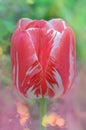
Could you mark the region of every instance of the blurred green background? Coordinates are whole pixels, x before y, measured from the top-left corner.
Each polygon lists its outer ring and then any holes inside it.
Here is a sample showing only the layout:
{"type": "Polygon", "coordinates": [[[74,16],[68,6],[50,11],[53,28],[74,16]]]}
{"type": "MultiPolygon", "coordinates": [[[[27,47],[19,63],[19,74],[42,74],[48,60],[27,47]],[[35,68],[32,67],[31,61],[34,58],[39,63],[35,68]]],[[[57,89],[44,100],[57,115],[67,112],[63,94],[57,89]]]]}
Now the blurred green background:
{"type": "Polygon", "coordinates": [[[76,37],[77,57],[77,61],[81,64],[86,65],[86,32],[86,0],[13,0],[0,0],[0,76],[1,76],[0,80],[0,84],[6,85],[11,85],[12,83],[11,77],[10,56],[10,43],[12,34],[14,30],[15,26],[19,19],[23,17],[27,17],[33,19],[44,19],[46,20],[54,18],[61,18],[67,21],[68,23],[73,29],[75,33],[76,37]]]}

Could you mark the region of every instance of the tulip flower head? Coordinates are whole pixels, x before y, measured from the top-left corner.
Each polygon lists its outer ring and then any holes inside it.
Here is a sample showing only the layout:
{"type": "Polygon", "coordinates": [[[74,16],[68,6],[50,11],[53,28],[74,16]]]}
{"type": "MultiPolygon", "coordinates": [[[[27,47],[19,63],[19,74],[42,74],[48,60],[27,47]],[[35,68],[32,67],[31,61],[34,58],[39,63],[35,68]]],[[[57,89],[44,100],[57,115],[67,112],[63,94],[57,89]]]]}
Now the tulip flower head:
{"type": "Polygon", "coordinates": [[[13,80],[16,87],[25,97],[30,98],[39,98],[43,97],[45,98],[54,97],[58,97],[64,94],[71,86],[74,79],[76,67],[76,54],[75,41],[74,34],[72,30],[63,19],[53,19],[48,21],[42,20],[33,20],[26,18],[22,18],[24,19],[20,19],[13,34],[11,44],[11,58],[12,70],[13,80]]]}

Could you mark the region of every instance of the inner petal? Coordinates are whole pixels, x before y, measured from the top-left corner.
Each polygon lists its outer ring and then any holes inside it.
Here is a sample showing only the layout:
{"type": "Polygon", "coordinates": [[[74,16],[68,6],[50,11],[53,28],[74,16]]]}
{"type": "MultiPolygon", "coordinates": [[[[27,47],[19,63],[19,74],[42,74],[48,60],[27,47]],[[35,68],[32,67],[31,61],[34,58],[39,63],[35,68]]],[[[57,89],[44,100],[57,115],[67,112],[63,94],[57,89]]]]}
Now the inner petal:
{"type": "Polygon", "coordinates": [[[53,40],[55,36],[55,33],[53,36],[53,30],[47,31],[47,32],[41,29],[37,28],[31,28],[33,29],[29,29],[28,32],[30,35],[33,43],[34,49],[35,47],[36,54],[38,58],[38,60],[42,66],[43,70],[43,72],[47,64],[48,58],[50,57],[50,53],[52,48],[53,40]]]}

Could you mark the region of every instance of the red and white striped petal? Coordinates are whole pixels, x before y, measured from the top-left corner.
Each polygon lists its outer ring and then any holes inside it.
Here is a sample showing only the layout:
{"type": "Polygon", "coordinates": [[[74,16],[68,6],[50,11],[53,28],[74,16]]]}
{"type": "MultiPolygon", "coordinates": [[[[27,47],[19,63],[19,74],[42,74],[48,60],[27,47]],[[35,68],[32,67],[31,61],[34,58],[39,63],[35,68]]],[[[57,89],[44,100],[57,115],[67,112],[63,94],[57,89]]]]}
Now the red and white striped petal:
{"type": "MultiPolygon", "coordinates": [[[[52,76],[50,77],[54,76],[55,81],[52,86],[52,80],[48,80],[48,86],[54,90],[56,91],[56,88],[59,94],[58,95],[66,92],[71,85],[73,81],[75,74],[75,69],[76,67],[75,62],[76,58],[75,47],[75,42],[74,35],[71,29],[69,28],[67,28],[62,34],[58,32],[55,31],[56,35],[55,36],[52,44],[52,48],[50,54],[50,56],[53,61],[54,65],[52,65],[51,64],[52,71],[52,73],[48,75],[52,76]],[[53,66],[53,69],[52,67],[53,66]]],[[[49,64],[50,64],[49,62],[48,66],[49,68],[49,64]]],[[[48,70],[46,71],[47,73],[48,71],[48,70]]],[[[50,71],[49,69],[49,73],[50,71]]],[[[51,60],[50,61],[51,63],[51,60]]]]}
{"type": "Polygon", "coordinates": [[[64,20],[60,19],[53,19],[49,20],[49,21],[51,28],[52,28],[57,31],[61,33],[69,26],[67,24],[64,20]]]}

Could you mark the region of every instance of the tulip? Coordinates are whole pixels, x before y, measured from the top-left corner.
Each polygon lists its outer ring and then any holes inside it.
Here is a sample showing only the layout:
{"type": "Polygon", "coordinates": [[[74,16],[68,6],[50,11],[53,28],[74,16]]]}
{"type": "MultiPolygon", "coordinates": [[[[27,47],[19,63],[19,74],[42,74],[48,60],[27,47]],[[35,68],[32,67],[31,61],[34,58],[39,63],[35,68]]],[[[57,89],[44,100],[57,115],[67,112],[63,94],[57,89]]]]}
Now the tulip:
{"type": "Polygon", "coordinates": [[[20,19],[17,25],[12,37],[11,52],[12,73],[15,86],[25,97],[32,98],[39,98],[44,97],[42,98],[58,97],[63,95],[71,86],[75,76],[76,64],[76,56],[75,41],[74,34],[72,30],[63,19],[53,19],[48,21],[42,20],[33,20],[26,18],[22,18],[24,19],[20,19]]]}
{"type": "MultiPolygon", "coordinates": [[[[29,99],[32,98],[40,98],[39,100],[40,104],[40,108],[41,122],[46,110],[46,98],[50,98],[55,97],[53,98],[59,97],[66,93],[72,85],[75,76],[76,66],[76,54],[75,39],[74,34],[72,30],[63,19],[53,19],[48,21],[42,20],[33,20],[26,18],[24,18],[19,20],[16,27],[12,37],[11,46],[11,54],[12,74],[14,83],[18,91],[23,95],[29,99]]],[[[44,129],[41,125],[41,130],[45,130],[44,129]]]]}

